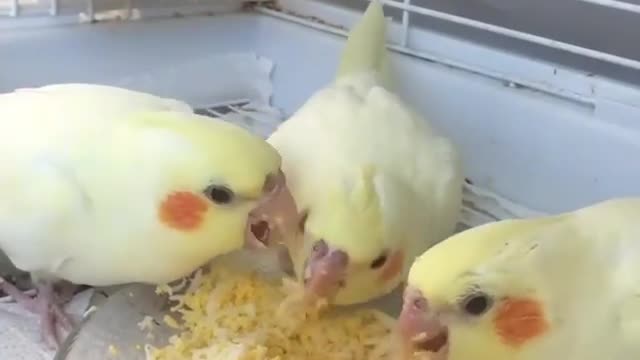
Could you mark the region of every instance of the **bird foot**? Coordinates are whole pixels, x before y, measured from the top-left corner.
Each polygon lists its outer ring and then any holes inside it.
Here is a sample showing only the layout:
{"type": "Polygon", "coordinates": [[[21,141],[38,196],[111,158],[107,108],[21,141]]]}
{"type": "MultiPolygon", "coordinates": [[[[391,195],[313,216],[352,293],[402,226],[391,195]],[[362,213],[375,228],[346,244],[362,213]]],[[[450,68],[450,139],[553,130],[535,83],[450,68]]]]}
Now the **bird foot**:
{"type": "Polygon", "coordinates": [[[64,339],[58,334],[57,325],[68,333],[73,327],[73,321],[65,312],[62,307],[62,302],[54,296],[53,284],[49,283],[38,285],[37,295],[32,298],[26,295],[12,284],[0,278],[0,289],[28,310],[40,316],[40,327],[42,339],[46,345],[53,349],[58,349],[64,339]]]}

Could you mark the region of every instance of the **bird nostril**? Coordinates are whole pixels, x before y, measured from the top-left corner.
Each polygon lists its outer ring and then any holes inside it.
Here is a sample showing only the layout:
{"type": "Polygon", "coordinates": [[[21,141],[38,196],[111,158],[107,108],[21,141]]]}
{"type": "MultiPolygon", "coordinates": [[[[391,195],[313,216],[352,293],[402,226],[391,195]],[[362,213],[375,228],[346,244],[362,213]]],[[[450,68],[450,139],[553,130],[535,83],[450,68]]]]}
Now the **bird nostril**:
{"type": "Polygon", "coordinates": [[[414,308],[418,310],[425,311],[427,307],[426,299],[425,299],[421,297],[416,297],[418,298],[414,298],[412,302],[414,308]]]}

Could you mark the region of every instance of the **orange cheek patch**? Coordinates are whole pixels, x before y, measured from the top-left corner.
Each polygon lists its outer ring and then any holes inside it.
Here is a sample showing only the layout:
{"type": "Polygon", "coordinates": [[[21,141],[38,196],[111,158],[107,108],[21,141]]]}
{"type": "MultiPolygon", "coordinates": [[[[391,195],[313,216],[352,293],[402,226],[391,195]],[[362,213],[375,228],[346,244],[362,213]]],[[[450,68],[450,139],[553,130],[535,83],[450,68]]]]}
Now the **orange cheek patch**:
{"type": "Polygon", "coordinates": [[[404,261],[404,255],[402,251],[397,251],[392,253],[388,260],[386,265],[382,270],[380,276],[381,280],[385,282],[391,280],[397,276],[402,270],[404,261]]]}
{"type": "Polygon", "coordinates": [[[508,298],[500,304],[494,319],[494,325],[497,333],[505,344],[512,346],[520,346],[528,341],[545,333],[549,326],[544,314],[542,307],[538,301],[524,298],[518,299],[508,298]]]}
{"type": "Polygon", "coordinates": [[[197,195],[190,192],[176,192],[169,195],[160,206],[159,211],[159,219],[168,226],[176,229],[185,231],[194,230],[198,228],[203,219],[203,215],[207,210],[208,206],[204,199],[197,195]]]}

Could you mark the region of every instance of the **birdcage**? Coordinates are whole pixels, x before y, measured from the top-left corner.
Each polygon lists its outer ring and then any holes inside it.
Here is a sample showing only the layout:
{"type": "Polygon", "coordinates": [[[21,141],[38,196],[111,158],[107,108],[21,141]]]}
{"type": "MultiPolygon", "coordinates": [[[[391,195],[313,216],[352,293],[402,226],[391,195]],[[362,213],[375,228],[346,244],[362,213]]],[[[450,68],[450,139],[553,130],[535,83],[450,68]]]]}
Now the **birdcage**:
{"type": "MultiPolygon", "coordinates": [[[[614,196],[636,194],[640,170],[630,162],[640,150],[637,137],[640,100],[640,46],[636,42],[640,4],[613,0],[514,1],[500,0],[391,0],[383,2],[389,21],[388,44],[394,55],[393,65],[399,77],[399,93],[460,145],[466,166],[465,220],[471,225],[499,218],[526,216],[531,213],[564,211],[614,196]]],[[[330,80],[346,33],[367,5],[366,0],[282,0],[278,1],[204,0],[93,0],[0,0],[0,90],[58,82],[90,82],[125,85],[186,100],[206,113],[236,115],[233,119],[266,134],[317,89],[330,80]],[[223,66],[233,62],[233,71],[223,66]]]]}
{"type": "MultiPolygon", "coordinates": [[[[434,126],[452,138],[462,151],[466,180],[462,226],[471,226],[494,220],[570,210],[612,197],[640,194],[640,167],[634,165],[640,149],[640,0],[382,0],[388,20],[388,47],[393,51],[392,66],[397,77],[399,94],[433,122],[434,126]]],[[[331,80],[346,33],[368,4],[368,0],[288,0],[266,1],[213,0],[0,0],[0,91],[59,82],[88,82],[123,86],[182,99],[197,108],[200,113],[225,117],[266,136],[318,89],[331,80]]]]}

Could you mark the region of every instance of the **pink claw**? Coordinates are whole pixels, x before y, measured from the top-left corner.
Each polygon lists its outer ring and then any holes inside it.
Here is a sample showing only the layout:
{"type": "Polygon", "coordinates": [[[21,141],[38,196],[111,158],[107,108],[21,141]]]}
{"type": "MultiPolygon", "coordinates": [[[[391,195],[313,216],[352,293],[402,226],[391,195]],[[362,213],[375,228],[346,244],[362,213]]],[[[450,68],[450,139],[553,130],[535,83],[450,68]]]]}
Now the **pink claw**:
{"type": "Polygon", "coordinates": [[[38,293],[33,299],[25,295],[12,284],[1,278],[0,279],[0,289],[14,299],[28,310],[39,315],[40,317],[41,334],[45,343],[56,350],[61,344],[63,340],[58,335],[56,329],[58,324],[64,330],[68,332],[73,328],[73,321],[63,310],[60,303],[54,302],[54,292],[53,285],[49,282],[38,286],[38,293]]]}

